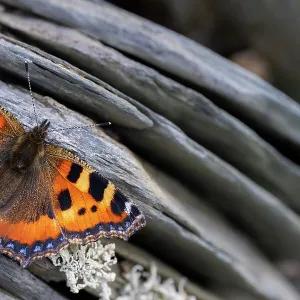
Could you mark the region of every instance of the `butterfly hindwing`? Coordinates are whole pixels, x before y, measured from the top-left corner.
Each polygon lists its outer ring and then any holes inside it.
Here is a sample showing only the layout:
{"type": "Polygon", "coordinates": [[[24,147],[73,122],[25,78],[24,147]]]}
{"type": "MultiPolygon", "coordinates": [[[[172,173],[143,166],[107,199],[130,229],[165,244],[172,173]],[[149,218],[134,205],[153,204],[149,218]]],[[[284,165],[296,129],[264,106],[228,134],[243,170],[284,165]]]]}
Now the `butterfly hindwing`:
{"type": "Polygon", "coordinates": [[[17,223],[13,223],[0,219],[0,252],[7,254],[20,262],[21,266],[25,267],[34,259],[56,253],[62,247],[67,244],[67,240],[63,236],[56,220],[52,219],[48,215],[44,215],[34,222],[27,222],[21,221],[17,223]]]}
{"type": "Polygon", "coordinates": [[[145,225],[145,219],[143,215],[135,205],[131,202],[109,181],[85,163],[70,152],[62,148],[49,145],[47,151],[52,158],[52,162],[56,167],[56,173],[54,176],[54,191],[56,196],[53,203],[55,215],[61,227],[64,234],[70,241],[85,243],[90,241],[94,241],[101,237],[116,237],[127,240],[134,232],[145,225]]]}

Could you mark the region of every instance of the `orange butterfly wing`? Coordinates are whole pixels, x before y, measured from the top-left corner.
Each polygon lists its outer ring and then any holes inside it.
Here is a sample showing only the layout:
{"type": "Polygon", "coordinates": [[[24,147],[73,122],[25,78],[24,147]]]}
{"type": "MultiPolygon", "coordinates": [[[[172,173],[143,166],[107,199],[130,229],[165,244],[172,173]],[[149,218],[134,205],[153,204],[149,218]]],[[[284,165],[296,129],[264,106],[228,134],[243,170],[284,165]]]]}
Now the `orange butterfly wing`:
{"type": "Polygon", "coordinates": [[[19,261],[22,267],[26,267],[32,260],[57,253],[59,249],[68,244],[65,238],[62,236],[61,231],[56,221],[46,216],[41,216],[38,221],[29,223],[23,221],[16,224],[13,224],[8,221],[0,220],[0,252],[4,253],[19,261]]]}
{"type": "Polygon", "coordinates": [[[0,106],[0,136],[5,136],[10,137],[17,136],[23,133],[24,133],[24,129],[20,122],[8,111],[4,108],[0,106]]]}
{"type": "Polygon", "coordinates": [[[102,237],[110,238],[117,237],[126,240],[137,230],[145,225],[145,218],[138,208],[123,195],[114,185],[84,162],[65,149],[58,147],[48,145],[49,156],[53,155],[57,171],[54,177],[54,191],[56,196],[53,203],[54,213],[64,235],[70,242],[85,243],[96,240],[102,237]]]}

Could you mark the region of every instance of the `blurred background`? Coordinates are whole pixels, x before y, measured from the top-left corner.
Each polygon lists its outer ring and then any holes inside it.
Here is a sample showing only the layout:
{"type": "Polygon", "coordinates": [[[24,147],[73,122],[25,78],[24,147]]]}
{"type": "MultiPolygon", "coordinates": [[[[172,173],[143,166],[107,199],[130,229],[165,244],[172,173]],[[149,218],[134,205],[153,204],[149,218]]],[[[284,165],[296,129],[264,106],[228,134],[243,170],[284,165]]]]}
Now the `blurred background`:
{"type": "MultiPolygon", "coordinates": [[[[132,0],[122,1],[114,0],[109,2],[177,32],[209,48],[219,54],[246,68],[266,80],[275,83],[275,78],[270,76],[274,73],[270,69],[272,65],[266,49],[268,47],[270,53],[274,43],[278,44],[278,34],[285,35],[282,26],[279,33],[278,31],[279,24],[283,21],[280,16],[282,13],[280,4],[269,5],[267,1],[249,1],[242,3],[239,1],[222,1],[206,0],[202,1],[190,0],[186,1],[180,0],[150,0],[142,1],[132,0]],[[269,30],[268,36],[264,30],[277,20],[277,26],[269,30]],[[259,43],[259,39],[265,39],[265,50],[259,43]],[[272,36],[275,41],[271,44],[271,38],[272,36]]],[[[291,24],[284,24],[283,26],[294,26],[293,19],[293,8],[286,2],[282,6],[286,11],[285,13],[289,16],[287,20],[291,24]]],[[[285,53],[290,53],[287,48],[285,53]]],[[[281,52],[280,56],[285,55],[281,52]]]]}
{"type": "Polygon", "coordinates": [[[110,2],[161,25],[171,29],[211,49],[217,53],[246,68],[257,75],[282,89],[297,100],[299,96],[299,86],[298,81],[299,75],[298,42],[295,37],[298,31],[299,23],[298,17],[299,3],[292,0],[284,1],[240,1],[230,0],[226,1],[210,0],[197,1],[193,0],[171,0],[122,1],[114,0],[110,2]]]}

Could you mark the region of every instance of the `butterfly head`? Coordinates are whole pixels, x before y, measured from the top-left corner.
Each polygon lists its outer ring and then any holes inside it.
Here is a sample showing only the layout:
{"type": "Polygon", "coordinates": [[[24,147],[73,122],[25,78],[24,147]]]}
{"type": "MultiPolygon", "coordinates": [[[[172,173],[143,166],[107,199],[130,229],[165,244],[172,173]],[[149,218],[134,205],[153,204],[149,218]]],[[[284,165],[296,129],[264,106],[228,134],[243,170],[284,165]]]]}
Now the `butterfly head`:
{"type": "Polygon", "coordinates": [[[39,125],[38,125],[29,131],[21,135],[15,139],[14,144],[11,151],[9,160],[12,169],[21,174],[29,170],[36,160],[44,156],[44,141],[46,137],[48,128],[50,124],[49,120],[45,120],[39,125]]]}
{"type": "Polygon", "coordinates": [[[47,129],[48,129],[50,125],[50,121],[46,120],[42,121],[43,122],[39,125],[35,127],[29,132],[30,136],[30,139],[38,144],[42,143],[44,140],[47,134],[47,129]]]}
{"type": "Polygon", "coordinates": [[[45,131],[49,128],[50,124],[50,121],[46,119],[38,126],[44,129],[45,131]]]}

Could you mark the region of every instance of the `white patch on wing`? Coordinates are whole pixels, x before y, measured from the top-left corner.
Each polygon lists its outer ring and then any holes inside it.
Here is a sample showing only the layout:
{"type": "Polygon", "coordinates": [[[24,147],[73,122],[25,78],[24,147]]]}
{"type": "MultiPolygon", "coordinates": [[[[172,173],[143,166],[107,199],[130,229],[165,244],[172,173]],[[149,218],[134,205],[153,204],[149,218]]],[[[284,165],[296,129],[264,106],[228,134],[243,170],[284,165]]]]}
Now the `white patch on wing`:
{"type": "Polygon", "coordinates": [[[125,211],[127,215],[130,215],[131,211],[132,203],[128,202],[126,202],[125,205],[125,211]]]}

